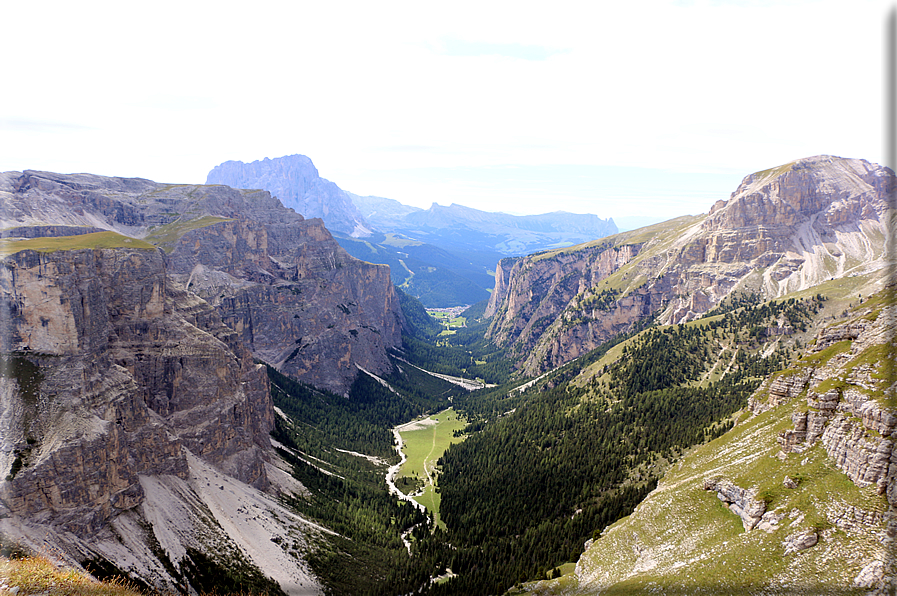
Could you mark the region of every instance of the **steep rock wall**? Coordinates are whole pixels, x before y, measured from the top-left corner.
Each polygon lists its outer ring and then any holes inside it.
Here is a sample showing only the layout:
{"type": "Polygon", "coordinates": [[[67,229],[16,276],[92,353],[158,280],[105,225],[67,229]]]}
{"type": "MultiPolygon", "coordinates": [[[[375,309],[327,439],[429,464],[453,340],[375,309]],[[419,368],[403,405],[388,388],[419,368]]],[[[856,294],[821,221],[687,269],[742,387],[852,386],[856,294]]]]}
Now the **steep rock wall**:
{"type": "Polygon", "coordinates": [[[319,219],[307,219],[284,206],[266,191],[238,190],[224,186],[167,185],[141,179],[109,178],[85,174],[67,175],[30,171],[0,173],[0,223],[9,237],[26,237],[36,228],[48,229],[46,224],[83,228],[111,230],[161,246],[166,252],[168,270],[173,280],[212,303],[253,354],[299,379],[344,394],[361,368],[383,375],[391,370],[386,351],[401,344],[402,315],[386,266],[373,265],[350,257],[335,241],[319,219]]]}
{"type": "Polygon", "coordinates": [[[896,184],[891,170],[862,160],[817,156],[747,176],[728,201],[719,201],[706,217],[679,219],[579,246],[501,262],[496,271],[496,284],[487,313],[495,315],[488,335],[497,346],[510,347],[524,373],[535,374],[573,359],[641,319],[655,313],[663,323],[685,322],[702,315],[736,290],[756,293],[767,299],[809,288],[829,279],[885,271],[890,261],[890,236],[894,218],[887,201],[896,184]]]}
{"type": "MultiPolygon", "coordinates": [[[[282,483],[281,473],[268,463],[274,412],[265,371],[210,304],[171,285],[161,250],[119,248],[15,252],[0,260],[0,408],[0,534],[37,550],[50,543],[58,557],[73,565],[100,560],[164,592],[185,591],[196,594],[189,575],[201,561],[262,567],[292,593],[316,593],[320,590],[302,562],[285,556],[271,541],[253,542],[253,534],[228,531],[232,516],[221,513],[239,498],[265,515],[264,507],[277,508],[258,489],[272,490],[271,473],[282,483]]],[[[268,532],[297,532],[287,522],[267,521],[268,532]]]]}
{"type": "Polygon", "coordinates": [[[273,424],[273,410],[264,373],[209,306],[192,296],[168,287],[162,255],[154,250],[108,250],[42,252],[24,251],[5,258],[0,269],[3,327],[9,331],[0,339],[4,361],[1,420],[3,441],[2,502],[9,513],[21,518],[46,517],[78,535],[89,535],[117,514],[142,503],[139,474],[168,474],[186,478],[185,448],[238,479],[264,488],[267,484],[262,452],[273,424]]]}

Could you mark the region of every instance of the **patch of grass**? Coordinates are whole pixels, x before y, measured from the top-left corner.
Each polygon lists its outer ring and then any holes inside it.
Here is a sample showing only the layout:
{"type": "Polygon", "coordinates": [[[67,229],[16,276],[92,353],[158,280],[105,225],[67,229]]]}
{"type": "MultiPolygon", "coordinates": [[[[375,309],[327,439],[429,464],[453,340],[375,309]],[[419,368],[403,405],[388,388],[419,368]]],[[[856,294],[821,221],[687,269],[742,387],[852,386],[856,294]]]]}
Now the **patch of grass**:
{"type": "Polygon", "coordinates": [[[167,252],[171,252],[174,246],[181,237],[190,231],[214,225],[221,222],[232,221],[232,219],[213,216],[205,216],[190,220],[186,220],[180,219],[174,222],[153,229],[145,238],[146,241],[161,247],[167,252]]]}
{"type": "Polygon", "coordinates": [[[861,306],[863,309],[870,309],[877,314],[883,307],[890,306],[897,304],[897,287],[891,287],[885,288],[885,289],[868,298],[861,306]]]}
{"type": "Polygon", "coordinates": [[[385,240],[380,244],[397,248],[403,248],[409,246],[420,246],[424,244],[423,242],[400,236],[393,233],[387,233],[385,240]]]}
{"type": "Polygon", "coordinates": [[[768,169],[760,171],[753,174],[755,184],[769,182],[790,171],[792,168],[795,162],[792,162],[768,169]]]}
{"type": "Polygon", "coordinates": [[[132,248],[146,250],[152,250],[156,247],[144,241],[132,238],[110,231],[73,236],[55,237],[44,237],[20,240],[0,239],[0,256],[4,256],[27,250],[48,253],[66,250],[99,249],[110,248],[132,248]]]}
{"type": "Polygon", "coordinates": [[[667,234],[674,238],[678,237],[681,231],[690,226],[703,220],[706,216],[702,215],[699,216],[682,216],[663,222],[619,234],[610,238],[620,238],[630,244],[638,244],[645,243],[660,236],[662,234],[667,234]]]}
{"type": "Polygon", "coordinates": [[[38,556],[19,559],[0,558],[0,578],[10,587],[1,593],[10,594],[9,588],[18,587],[18,594],[42,594],[48,596],[141,596],[142,594],[137,588],[123,580],[115,580],[104,582],[98,582],[87,574],[68,568],[59,568],[47,558],[38,556]]]}
{"type": "Polygon", "coordinates": [[[886,388],[893,384],[895,375],[895,362],[897,362],[897,347],[889,343],[887,344],[879,344],[868,347],[846,364],[845,369],[849,371],[860,366],[868,366],[872,367],[871,377],[876,380],[879,391],[874,392],[875,399],[884,407],[893,408],[897,407],[897,396],[892,392],[884,392],[886,388]]]}
{"type": "Polygon", "coordinates": [[[850,350],[852,344],[852,340],[843,340],[833,344],[818,352],[806,354],[795,364],[807,366],[824,366],[830,359],[839,354],[850,350]]]}

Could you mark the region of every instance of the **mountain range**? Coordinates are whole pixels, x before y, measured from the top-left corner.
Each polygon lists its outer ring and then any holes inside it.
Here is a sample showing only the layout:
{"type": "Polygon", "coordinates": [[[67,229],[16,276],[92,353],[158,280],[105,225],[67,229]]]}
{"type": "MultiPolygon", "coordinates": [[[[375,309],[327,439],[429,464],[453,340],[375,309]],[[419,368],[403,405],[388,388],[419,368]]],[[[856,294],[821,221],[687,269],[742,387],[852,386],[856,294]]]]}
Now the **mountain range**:
{"type": "MultiPolygon", "coordinates": [[[[416,299],[394,289],[395,271],[350,256],[318,218],[296,212],[269,192],[223,185],[165,185],[142,179],[32,171],[0,173],[0,550],[45,551],[98,577],[125,576],[149,589],[186,592],[309,593],[607,593],[894,593],[897,484],[895,381],[894,172],[862,160],[817,155],[752,174],[708,213],[517,256],[498,257],[489,305],[466,312],[466,327],[443,335],[416,299]],[[426,476],[438,482],[443,524],[389,494],[382,478],[398,461],[391,428],[451,406],[469,421],[463,441],[450,446],[426,476]],[[483,378],[476,392],[451,383],[464,376],[483,378]]],[[[412,246],[448,263],[477,248],[485,232],[515,225],[547,240],[564,215],[515,219],[456,206],[416,210],[387,199],[358,198],[343,241],[390,247],[399,264],[411,262],[412,246]],[[422,239],[374,229],[378,216],[416,231],[422,239]],[[429,242],[458,227],[454,253],[429,242]]],[[[252,166],[263,177],[291,179],[305,190],[283,194],[330,217],[350,194],[321,180],[306,157],[252,166]]],[[[236,161],[219,167],[240,186],[254,186],[236,161]]]]}
{"type": "Polygon", "coordinates": [[[307,217],[320,217],[346,250],[356,257],[370,262],[390,265],[394,283],[429,306],[440,307],[470,304],[487,299],[492,288],[494,265],[502,257],[573,245],[617,232],[613,220],[561,212],[529,216],[519,216],[483,211],[455,204],[446,207],[434,204],[426,210],[401,204],[394,200],[371,196],[360,196],[343,190],[320,176],[308,157],[299,154],[247,163],[228,160],[208,173],[207,184],[223,184],[238,188],[258,188],[268,190],[286,205],[307,217]]]}

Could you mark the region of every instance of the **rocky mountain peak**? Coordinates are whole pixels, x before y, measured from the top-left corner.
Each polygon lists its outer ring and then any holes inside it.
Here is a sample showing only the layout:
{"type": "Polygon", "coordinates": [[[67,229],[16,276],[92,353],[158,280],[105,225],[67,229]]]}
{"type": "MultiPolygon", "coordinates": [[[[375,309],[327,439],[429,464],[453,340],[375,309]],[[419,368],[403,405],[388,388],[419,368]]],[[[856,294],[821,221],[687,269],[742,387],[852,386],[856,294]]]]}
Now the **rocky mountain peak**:
{"type": "Polygon", "coordinates": [[[835,225],[858,221],[862,219],[878,219],[886,207],[886,198],[893,188],[893,173],[887,168],[862,160],[821,155],[798,160],[773,168],[754,173],[746,177],[727,201],[719,201],[714,205],[702,227],[706,230],[731,229],[749,226],[773,226],[794,225],[807,221],[821,213],[826,224],[835,225]]]}
{"type": "Polygon", "coordinates": [[[278,198],[283,204],[308,218],[321,218],[328,229],[359,237],[370,236],[370,228],[347,193],[332,182],[320,177],[310,158],[299,154],[272,159],[267,158],[249,163],[238,161],[227,161],[212,169],[207,176],[206,184],[219,184],[242,189],[265,189],[278,198]]]}
{"type": "Polygon", "coordinates": [[[497,345],[512,347],[523,369],[532,374],[559,365],[591,349],[648,316],[655,315],[663,323],[680,323],[700,317],[736,291],[771,299],[838,279],[864,276],[877,290],[890,262],[889,241],[892,226],[888,200],[896,185],[892,170],[863,160],[815,155],[747,176],[727,201],[718,201],[707,216],[682,218],[570,248],[548,251],[500,263],[496,270],[496,284],[487,312],[496,314],[488,335],[497,345]]]}

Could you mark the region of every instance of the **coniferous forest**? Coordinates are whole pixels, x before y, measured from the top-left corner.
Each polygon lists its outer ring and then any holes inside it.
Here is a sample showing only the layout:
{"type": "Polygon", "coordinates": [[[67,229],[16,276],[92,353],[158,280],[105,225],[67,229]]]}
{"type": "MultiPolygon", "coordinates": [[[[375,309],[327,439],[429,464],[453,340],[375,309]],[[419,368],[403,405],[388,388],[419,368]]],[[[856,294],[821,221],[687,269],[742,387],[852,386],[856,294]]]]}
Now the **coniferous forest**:
{"type": "Polygon", "coordinates": [[[483,339],[485,324],[474,309],[467,328],[453,336],[440,336],[415,299],[402,298],[416,335],[406,335],[402,352],[395,355],[393,376],[379,380],[360,373],[347,399],[300,384],[269,368],[273,400],[287,418],[278,418],[273,436],[281,445],[279,451],[310,494],[289,499],[295,509],[339,534],[322,540],[308,561],[332,593],[398,594],[415,592],[434,594],[503,593],[518,583],[552,576],[560,565],[577,560],[588,540],[631,511],[654,488],[660,475],[686,448],[715,438],[731,427],[731,419],[767,374],[786,366],[791,354],[785,349],[763,351],[774,327],[802,328],[818,309],[823,298],[764,303],[747,295],[690,324],[658,327],[650,320],[524,388],[503,353],[483,339]],[[467,419],[466,440],[452,445],[439,460],[440,513],[446,529],[437,529],[428,516],[389,494],[383,481],[386,465],[399,461],[390,429],[419,415],[435,413],[450,406],[467,419]],[[488,380],[492,385],[470,393],[421,370],[488,380]],[[380,465],[346,450],[379,457],[380,465]],[[402,541],[403,533],[410,542],[410,555],[402,541]],[[612,348],[619,352],[616,358],[606,358],[612,348]],[[450,571],[449,579],[430,581],[450,571]]]}

